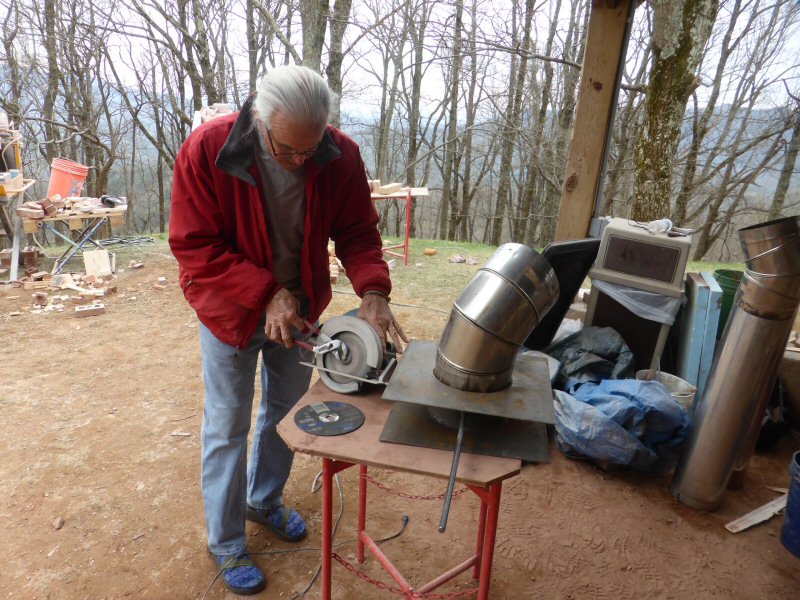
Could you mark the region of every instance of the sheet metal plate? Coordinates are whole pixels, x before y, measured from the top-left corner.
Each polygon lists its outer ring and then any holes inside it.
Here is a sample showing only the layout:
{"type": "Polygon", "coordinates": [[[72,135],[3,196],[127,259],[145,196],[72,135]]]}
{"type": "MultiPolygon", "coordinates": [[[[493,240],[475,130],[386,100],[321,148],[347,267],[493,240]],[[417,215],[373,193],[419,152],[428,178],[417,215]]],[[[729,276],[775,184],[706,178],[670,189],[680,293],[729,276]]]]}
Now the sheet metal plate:
{"type": "MultiPolygon", "coordinates": [[[[517,459],[533,462],[546,463],[550,462],[546,424],[507,419],[503,424],[490,430],[465,432],[462,451],[475,454],[517,459]]],[[[455,446],[457,431],[449,427],[437,423],[429,414],[426,406],[395,401],[380,437],[380,441],[452,451],[455,446]]]]}
{"type": "Polygon", "coordinates": [[[437,407],[547,424],[556,424],[555,414],[547,361],[542,358],[521,354],[515,362],[512,385],[504,390],[485,393],[463,391],[443,384],[433,375],[436,353],[436,342],[412,341],[405,350],[382,396],[384,400],[437,407]]]}

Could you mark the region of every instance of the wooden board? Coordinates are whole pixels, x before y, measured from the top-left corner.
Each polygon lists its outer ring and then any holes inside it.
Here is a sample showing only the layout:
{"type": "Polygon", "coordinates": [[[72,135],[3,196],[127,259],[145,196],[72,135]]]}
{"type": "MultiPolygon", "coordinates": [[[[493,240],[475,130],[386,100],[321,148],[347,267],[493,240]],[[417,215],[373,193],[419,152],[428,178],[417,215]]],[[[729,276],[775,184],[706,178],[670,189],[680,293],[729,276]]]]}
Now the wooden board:
{"type": "Polygon", "coordinates": [[[616,99],[615,83],[621,54],[625,44],[626,23],[632,0],[624,0],[611,7],[604,3],[594,2],[591,9],[587,40],[577,102],[574,128],[564,175],[564,181],[555,241],[586,238],[593,213],[602,167],[606,137],[609,133],[612,106],[616,99]]]}
{"type": "MultiPolygon", "coordinates": [[[[381,442],[379,438],[392,404],[381,399],[382,386],[365,393],[345,395],[331,391],[318,380],[283,420],[278,425],[278,432],[293,451],[375,467],[403,471],[445,479],[449,478],[453,454],[447,451],[401,445],[381,442]],[[344,435],[329,437],[312,435],[299,429],[294,422],[294,414],[306,405],[326,401],[346,402],[359,408],[365,414],[365,422],[359,429],[344,435]]],[[[485,456],[464,453],[460,458],[457,478],[460,482],[483,486],[512,477],[520,472],[521,464],[520,460],[485,456]]]]}
{"type": "Polygon", "coordinates": [[[764,505],[748,513],[737,519],[726,524],[724,528],[733,533],[737,533],[771,518],[785,508],[787,501],[788,493],[778,497],[764,505]]]}
{"type": "Polygon", "coordinates": [[[106,250],[84,250],[82,254],[87,275],[102,276],[112,274],[112,270],[110,258],[110,253],[106,250]]]}
{"type": "Polygon", "coordinates": [[[385,195],[394,193],[400,191],[404,187],[402,183],[396,182],[378,186],[374,190],[375,194],[385,195]]]}
{"type": "Polygon", "coordinates": [[[409,190],[412,198],[421,197],[425,197],[429,195],[428,187],[412,188],[405,188],[390,194],[380,194],[374,193],[370,195],[373,200],[396,199],[408,198],[409,190]]]}

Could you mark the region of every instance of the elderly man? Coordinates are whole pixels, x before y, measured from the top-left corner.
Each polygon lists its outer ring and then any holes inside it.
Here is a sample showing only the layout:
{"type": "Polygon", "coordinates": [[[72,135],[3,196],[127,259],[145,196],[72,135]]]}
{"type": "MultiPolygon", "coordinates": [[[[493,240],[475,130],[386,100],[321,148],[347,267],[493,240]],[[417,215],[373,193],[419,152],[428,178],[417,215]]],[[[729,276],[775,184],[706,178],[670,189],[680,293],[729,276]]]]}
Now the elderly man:
{"type": "Polygon", "coordinates": [[[365,170],[357,145],[340,131],[327,125],[332,95],[321,76],[305,67],[287,66],[270,71],[240,112],[214,119],[192,133],[177,155],[174,172],[169,242],[180,268],[180,286],[199,320],[205,398],[202,431],[202,486],[209,550],[229,589],[238,594],[255,594],[267,585],[263,574],[246,553],[245,519],[261,524],[285,541],[299,541],[306,536],[305,522],[295,510],[286,506],[282,495],[294,456],[276,432],[276,425],[309,387],[310,369],[298,364],[300,357],[292,336],[304,328],[303,319],[315,321],[331,299],[327,245],[330,237],[361,302],[358,315],[371,323],[384,342],[389,331],[407,341],[387,305],[391,285],[387,266],[382,257],[377,214],[371,201],[365,170]],[[262,356],[261,375],[262,391],[249,462],[246,456],[258,355],[262,356]]]}

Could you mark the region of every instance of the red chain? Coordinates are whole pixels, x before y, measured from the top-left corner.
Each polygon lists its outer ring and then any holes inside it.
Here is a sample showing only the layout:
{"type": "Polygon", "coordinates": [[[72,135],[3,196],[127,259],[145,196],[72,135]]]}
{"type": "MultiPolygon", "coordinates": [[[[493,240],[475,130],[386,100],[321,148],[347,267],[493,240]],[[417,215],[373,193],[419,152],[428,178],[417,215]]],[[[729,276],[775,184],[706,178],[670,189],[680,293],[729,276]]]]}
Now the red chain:
{"type": "MultiPolygon", "coordinates": [[[[423,496],[411,494],[393,489],[365,474],[365,479],[380,489],[404,498],[415,500],[443,500],[446,496],[446,492],[436,495],[423,496]]],[[[452,496],[455,497],[469,490],[466,486],[452,492],[452,496]]]]}
{"type": "Polygon", "coordinates": [[[373,578],[357,568],[346,560],[334,552],[331,556],[347,570],[366,582],[371,584],[377,588],[396,595],[405,596],[422,599],[449,599],[470,596],[476,594],[478,590],[478,587],[455,592],[443,593],[439,594],[433,593],[419,593],[412,590],[407,592],[398,587],[394,587],[373,578]]]}

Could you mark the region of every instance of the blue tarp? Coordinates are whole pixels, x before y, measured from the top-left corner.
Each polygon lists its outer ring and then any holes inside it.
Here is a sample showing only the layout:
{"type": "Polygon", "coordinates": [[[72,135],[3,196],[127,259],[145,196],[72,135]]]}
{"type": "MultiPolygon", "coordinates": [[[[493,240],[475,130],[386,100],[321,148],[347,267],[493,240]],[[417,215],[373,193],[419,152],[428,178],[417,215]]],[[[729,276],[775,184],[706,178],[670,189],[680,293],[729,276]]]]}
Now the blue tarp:
{"type": "Polygon", "coordinates": [[[686,412],[672,396],[667,388],[659,382],[624,379],[620,380],[604,380],[597,383],[575,383],[569,392],[555,391],[556,428],[561,449],[568,455],[588,457],[601,465],[624,465],[644,470],[668,464],[677,457],[677,451],[687,436],[690,420],[686,412]]]}

